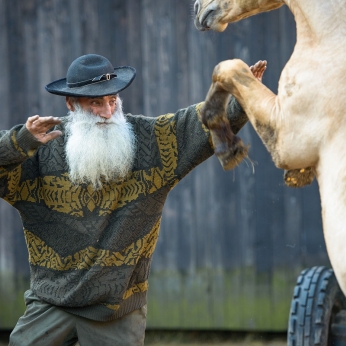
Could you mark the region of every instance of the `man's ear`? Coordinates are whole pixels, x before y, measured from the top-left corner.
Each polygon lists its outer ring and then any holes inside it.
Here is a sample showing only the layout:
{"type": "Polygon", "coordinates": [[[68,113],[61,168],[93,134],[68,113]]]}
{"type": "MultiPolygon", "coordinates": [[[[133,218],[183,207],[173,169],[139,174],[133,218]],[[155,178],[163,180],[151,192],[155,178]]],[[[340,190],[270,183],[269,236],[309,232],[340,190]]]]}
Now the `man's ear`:
{"type": "Polygon", "coordinates": [[[66,105],[69,110],[73,112],[75,111],[75,109],[72,101],[70,97],[68,96],[66,96],[66,105]]]}

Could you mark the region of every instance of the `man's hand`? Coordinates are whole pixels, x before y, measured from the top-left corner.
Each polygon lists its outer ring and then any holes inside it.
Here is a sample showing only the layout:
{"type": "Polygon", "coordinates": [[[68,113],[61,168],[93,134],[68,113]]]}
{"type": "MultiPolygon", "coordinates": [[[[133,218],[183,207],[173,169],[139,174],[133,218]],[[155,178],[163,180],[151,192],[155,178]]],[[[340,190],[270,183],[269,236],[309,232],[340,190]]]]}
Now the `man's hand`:
{"type": "Polygon", "coordinates": [[[34,115],[36,116],[29,117],[25,125],[29,132],[39,141],[45,144],[51,140],[57,138],[62,135],[62,132],[58,130],[52,131],[48,133],[46,132],[52,127],[61,123],[60,119],[56,117],[41,117],[38,115],[34,115]]]}
{"type": "Polygon", "coordinates": [[[261,82],[262,82],[262,78],[267,66],[267,61],[265,60],[260,60],[255,64],[251,66],[250,65],[250,69],[254,76],[261,82]]]}

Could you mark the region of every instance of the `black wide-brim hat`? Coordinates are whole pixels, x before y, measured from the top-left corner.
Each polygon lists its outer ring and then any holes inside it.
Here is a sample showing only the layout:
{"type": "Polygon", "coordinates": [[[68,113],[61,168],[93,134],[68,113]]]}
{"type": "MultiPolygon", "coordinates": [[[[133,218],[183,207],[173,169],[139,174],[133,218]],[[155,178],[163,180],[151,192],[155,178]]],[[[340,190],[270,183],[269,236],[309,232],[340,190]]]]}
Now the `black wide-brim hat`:
{"type": "Polygon", "coordinates": [[[88,54],[80,57],[73,61],[68,70],[65,78],[53,82],[45,86],[46,90],[51,93],[64,96],[83,97],[99,97],[109,95],[114,95],[128,87],[132,82],[136,75],[136,70],[130,66],[122,66],[114,68],[107,58],[94,54],[88,54]]]}

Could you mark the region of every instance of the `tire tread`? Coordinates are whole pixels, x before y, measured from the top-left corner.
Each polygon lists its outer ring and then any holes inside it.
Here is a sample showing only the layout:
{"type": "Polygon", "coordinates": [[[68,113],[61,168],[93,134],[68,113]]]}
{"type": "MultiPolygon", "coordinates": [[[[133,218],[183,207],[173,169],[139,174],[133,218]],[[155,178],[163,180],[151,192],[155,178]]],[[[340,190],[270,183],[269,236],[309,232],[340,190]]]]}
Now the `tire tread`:
{"type": "Polygon", "coordinates": [[[327,312],[328,306],[325,302],[331,286],[337,284],[332,269],[324,267],[314,267],[303,270],[298,278],[293,292],[288,329],[288,346],[327,346],[322,344],[326,337],[325,333],[327,333],[324,319],[327,312]]]}

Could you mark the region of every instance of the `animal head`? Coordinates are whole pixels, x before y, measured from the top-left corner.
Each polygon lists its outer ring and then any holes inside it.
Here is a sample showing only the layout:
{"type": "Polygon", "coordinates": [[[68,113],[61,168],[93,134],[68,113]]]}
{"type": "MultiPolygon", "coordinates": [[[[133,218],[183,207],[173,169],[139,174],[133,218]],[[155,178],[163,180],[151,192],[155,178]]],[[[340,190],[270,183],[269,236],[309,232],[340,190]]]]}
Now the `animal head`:
{"type": "Polygon", "coordinates": [[[202,31],[211,29],[220,32],[224,31],[229,23],[238,21],[261,12],[273,10],[279,8],[284,4],[284,0],[196,0],[194,4],[195,20],[195,25],[197,29],[202,31]]]}

